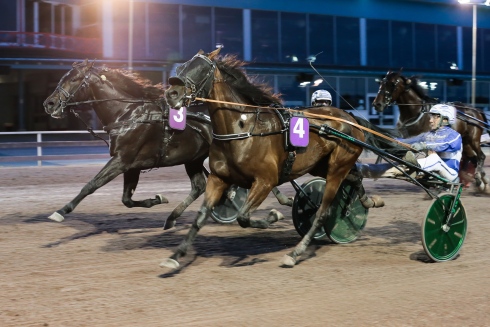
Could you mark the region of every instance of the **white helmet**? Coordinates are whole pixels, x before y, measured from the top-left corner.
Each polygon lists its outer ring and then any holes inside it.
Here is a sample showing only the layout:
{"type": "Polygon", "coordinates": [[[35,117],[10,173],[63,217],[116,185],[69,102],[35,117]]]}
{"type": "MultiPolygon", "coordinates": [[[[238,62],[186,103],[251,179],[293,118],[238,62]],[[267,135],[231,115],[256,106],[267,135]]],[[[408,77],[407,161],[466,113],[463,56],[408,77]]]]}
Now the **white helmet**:
{"type": "Polygon", "coordinates": [[[455,107],[444,104],[436,104],[430,109],[429,114],[438,114],[442,117],[447,119],[449,123],[449,125],[451,125],[455,123],[456,111],[455,107]]]}
{"type": "Polygon", "coordinates": [[[311,101],[311,105],[314,105],[316,101],[330,101],[331,104],[332,102],[332,97],[330,93],[328,91],[324,90],[317,90],[312,94],[311,101]]]}

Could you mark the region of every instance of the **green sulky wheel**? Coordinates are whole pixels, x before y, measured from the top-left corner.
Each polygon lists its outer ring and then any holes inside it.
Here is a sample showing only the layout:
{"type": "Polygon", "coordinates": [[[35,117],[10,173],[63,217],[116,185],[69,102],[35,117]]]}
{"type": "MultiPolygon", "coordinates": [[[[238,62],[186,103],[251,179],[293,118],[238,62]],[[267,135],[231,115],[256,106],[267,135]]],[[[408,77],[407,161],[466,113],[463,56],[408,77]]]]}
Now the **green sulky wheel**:
{"type": "Polygon", "coordinates": [[[422,236],[422,243],[425,251],[430,258],[436,262],[440,262],[452,260],[459,252],[464,242],[467,231],[467,222],[465,210],[460,200],[455,207],[455,213],[451,219],[447,222],[450,212],[450,208],[456,196],[450,193],[443,193],[438,196],[440,197],[433,200],[422,222],[421,230],[422,236]]]}
{"type": "MultiPolygon", "coordinates": [[[[310,229],[316,213],[321,203],[326,183],[324,178],[314,178],[301,185],[302,192],[297,192],[293,201],[292,210],[292,217],[294,226],[299,235],[304,236],[310,229]]],[[[318,240],[325,237],[325,232],[322,227],[314,234],[314,239],[318,240]]]]}
{"type": "Polygon", "coordinates": [[[233,223],[237,219],[239,210],[241,209],[247,198],[249,190],[239,187],[235,185],[232,185],[224,192],[222,197],[217,205],[213,209],[211,212],[211,218],[219,223],[228,224],[233,223]]]}
{"type": "Polygon", "coordinates": [[[324,229],[329,239],[336,243],[341,244],[349,243],[355,241],[361,234],[367,222],[368,209],[363,207],[360,201],[360,197],[358,192],[351,182],[344,180],[339,189],[331,205],[331,208],[324,224],[324,229]]]}

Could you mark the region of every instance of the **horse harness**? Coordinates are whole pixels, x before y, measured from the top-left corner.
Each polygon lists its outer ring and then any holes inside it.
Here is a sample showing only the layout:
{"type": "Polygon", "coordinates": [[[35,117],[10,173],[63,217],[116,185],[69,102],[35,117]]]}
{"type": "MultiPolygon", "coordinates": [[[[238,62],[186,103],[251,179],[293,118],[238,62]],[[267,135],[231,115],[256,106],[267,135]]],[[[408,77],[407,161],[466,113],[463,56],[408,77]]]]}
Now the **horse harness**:
{"type": "MultiPolygon", "coordinates": [[[[164,109],[157,112],[149,110],[146,110],[144,114],[135,118],[123,120],[111,123],[103,127],[103,130],[108,133],[110,137],[118,135],[125,132],[131,126],[135,124],[161,124],[163,131],[163,137],[156,164],[164,156],[166,149],[176,131],[170,128],[168,123],[169,117],[169,110],[167,106],[154,100],[123,98],[97,99],[73,102],[69,102],[81,89],[89,86],[90,82],[90,78],[92,74],[96,75],[102,82],[107,82],[106,76],[97,74],[90,69],[83,75],[83,79],[77,87],[71,93],[67,91],[61,86],[61,82],[57,85],[56,90],[58,90],[61,111],[70,106],[75,107],[84,104],[88,104],[112,101],[123,102],[137,104],[155,104],[161,108],[164,107],[164,109]],[[60,98],[62,93],[65,99],[60,98]]],[[[199,121],[207,124],[211,123],[210,117],[200,112],[188,112],[186,116],[194,120],[199,121]]],[[[73,108],[69,111],[85,125],[86,129],[91,135],[104,141],[109,148],[109,143],[103,138],[93,131],[93,130],[80,116],[73,108]]],[[[186,122],[186,126],[194,130],[209,144],[201,129],[186,122]]],[[[80,74],[83,73],[77,67],[75,67],[80,74]]]]}

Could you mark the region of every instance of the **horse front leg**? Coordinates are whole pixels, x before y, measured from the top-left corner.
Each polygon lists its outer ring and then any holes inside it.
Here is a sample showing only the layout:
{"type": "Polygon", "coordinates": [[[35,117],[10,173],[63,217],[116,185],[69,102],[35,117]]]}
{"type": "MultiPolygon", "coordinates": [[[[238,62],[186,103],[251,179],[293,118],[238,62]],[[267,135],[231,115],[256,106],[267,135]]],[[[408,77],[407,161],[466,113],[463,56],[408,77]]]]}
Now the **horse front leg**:
{"type": "Polygon", "coordinates": [[[203,167],[204,159],[198,160],[191,163],[185,164],[185,168],[188,176],[190,177],[191,185],[191,190],[189,194],[172,212],[167,219],[164,225],[164,230],[166,230],[174,227],[176,219],[181,216],[187,207],[192,203],[202,194],[203,194],[206,188],[206,181],[205,176],[203,171],[203,167]]]}
{"type": "Polygon", "coordinates": [[[164,203],[168,203],[168,200],[160,194],[157,194],[154,199],[147,199],[140,201],[136,201],[132,199],[134,193],[138,184],[141,170],[137,169],[130,169],[124,173],[124,187],[123,191],[122,202],[125,206],[129,208],[136,207],[142,207],[149,208],[155,205],[164,203]]]}
{"type": "Polygon", "coordinates": [[[49,218],[55,221],[60,222],[64,220],[64,215],[72,212],[85,197],[93,193],[98,189],[106,184],[125,171],[124,165],[121,162],[120,157],[112,157],[106,164],[97,174],[92,180],[85,185],[77,196],[71,201],[62,208],[63,209],[58,210],[48,217],[49,218]]]}
{"type": "Polygon", "coordinates": [[[211,210],[219,201],[224,192],[228,187],[230,186],[214,175],[210,175],[206,187],[205,198],[197,215],[197,216],[185,238],[171,257],[161,262],[160,267],[164,267],[174,269],[178,268],[180,266],[179,259],[187,254],[188,249],[193,243],[197,234],[205,224],[211,212],[211,210]]]}

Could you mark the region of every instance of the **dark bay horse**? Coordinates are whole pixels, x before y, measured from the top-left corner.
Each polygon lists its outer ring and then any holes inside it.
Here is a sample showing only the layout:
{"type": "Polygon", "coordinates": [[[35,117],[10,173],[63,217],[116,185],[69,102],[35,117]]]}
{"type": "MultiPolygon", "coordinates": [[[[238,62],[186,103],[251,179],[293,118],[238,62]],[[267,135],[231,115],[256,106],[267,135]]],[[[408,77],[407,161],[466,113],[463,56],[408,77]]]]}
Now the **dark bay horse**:
{"type": "Polygon", "coordinates": [[[304,253],[318,228],[322,226],[330,205],[343,181],[349,173],[362,151],[362,147],[330,133],[321,133],[322,127],[327,129],[332,128],[364,142],[364,132],[352,125],[356,121],[346,111],[331,107],[321,107],[309,108],[302,111],[305,115],[311,114],[328,115],[331,119],[308,118],[310,129],[305,131],[309,136],[308,146],[293,153],[285,148],[285,143],[287,130],[276,109],[268,107],[279,102],[278,96],[272,94],[268,87],[248,78],[242,69],[243,63],[232,56],[218,57],[219,48],[206,56],[200,51],[197,55],[177,69],[177,76],[169,79],[170,86],[165,93],[166,99],[170,106],[177,109],[188,104],[197,95],[222,103],[209,102],[209,110],[213,128],[213,141],[210,148],[210,173],[206,188],[205,197],[196,219],[186,237],[172,256],[161,263],[163,267],[176,268],[180,265],[178,260],[186,254],[191,244],[209,216],[211,210],[221,197],[224,190],[233,184],[250,189],[246,202],[239,211],[237,220],[241,227],[266,228],[282,217],[277,211],[272,211],[266,219],[251,219],[250,215],[262,203],[274,186],[297,178],[307,173],[326,178],[326,185],[321,204],[310,229],[293,251],[286,255],[281,262],[285,266],[294,266],[298,257],[304,253]]]}
{"type": "MultiPolygon", "coordinates": [[[[141,170],[179,165],[183,164],[191,182],[191,193],[175,208],[167,219],[164,228],[173,228],[176,220],[188,206],[204,192],[206,181],[203,169],[203,162],[207,158],[212,137],[211,123],[205,106],[189,107],[185,129],[181,131],[170,128],[168,122],[168,107],[163,98],[164,90],[162,85],[154,85],[134,74],[120,70],[95,67],[87,61],[80,63],[74,63],[72,69],[62,77],[55,91],[44,102],[45,111],[55,118],[62,118],[66,107],[76,107],[81,104],[91,104],[110,137],[110,160],[102,169],[81,191],[73,200],[49,217],[59,222],[64,219],[63,215],[70,213],[86,197],[121,174],[125,174],[122,201],[126,207],[149,207],[169,201],[160,195],[155,198],[138,201],[132,199],[138,183],[141,170]]],[[[273,192],[280,204],[291,206],[291,200],[274,188],[273,192]]]]}
{"type": "Polygon", "coordinates": [[[81,63],[74,63],[72,69],[62,77],[56,89],[44,102],[45,111],[55,118],[62,118],[66,107],[75,107],[83,103],[91,104],[99,119],[110,136],[110,154],[111,158],[96,176],[82,188],[81,192],[70,202],[49,217],[59,222],[64,219],[63,215],[72,212],[83,199],[119,175],[124,173],[124,187],[122,201],[126,207],[149,207],[169,201],[160,197],[138,201],[131,200],[137,186],[141,170],[179,165],[183,164],[191,182],[191,192],[172,212],[166,222],[165,229],[173,227],[176,220],[188,206],[205,191],[206,180],[203,170],[203,162],[208,157],[209,145],[212,139],[212,133],[209,118],[201,113],[187,115],[187,127],[183,131],[171,130],[168,125],[168,108],[163,100],[164,88],[160,85],[153,85],[148,81],[127,72],[115,69],[97,68],[86,60],[81,63]]]}
{"type": "MultiPolygon", "coordinates": [[[[430,110],[430,107],[438,102],[437,100],[427,96],[424,89],[419,85],[416,77],[405,77],[399,72],[395,72],[389,71],[380,83],[380,87],[376,97],[373,101],[373,105],[377,111],[381,113],[388,106],[394,103],[398,104],[400,111],[399,121],[397,123],[397,127],[401,134],[405,137],[413,136],[430,130],[429,119],[429,115],[423,114],[430,110]]],[[[484,123],[487,123],[486,116],[476,108],[468,107],[461,103],[451,103],[457,110],[457,120],[453,127],[457,131],[461,134],[463,145],[463,157],[461,164],[460,176],[469,161],[475,168],[475,184],[480,191],[484,191],[490,182],[483,168],[486,157],[482,150],[480,141],[482,133],[486,130],[484,123]]]]}

